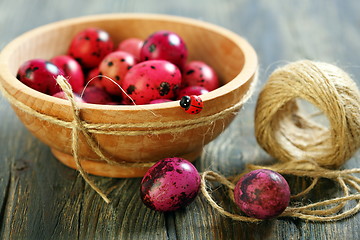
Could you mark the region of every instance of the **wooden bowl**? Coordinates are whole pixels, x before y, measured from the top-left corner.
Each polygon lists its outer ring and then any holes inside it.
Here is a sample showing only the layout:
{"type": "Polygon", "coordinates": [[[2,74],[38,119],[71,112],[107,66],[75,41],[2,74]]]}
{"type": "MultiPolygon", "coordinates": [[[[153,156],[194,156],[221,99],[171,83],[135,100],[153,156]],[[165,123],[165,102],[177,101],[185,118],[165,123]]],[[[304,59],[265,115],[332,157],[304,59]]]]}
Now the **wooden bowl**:
{"type": "Polygon", "coordinates": [[[132,166],[127,163],[141,162],[150,164],[166,157],[183,157],[191,161],[199,157],[205,144],[217,137],[231,122],[239,108],[231,109],[244,97],[255,77],[257,69],[257,54],[248,42],[234,33],[221,27],[200,21],[181,17],[146,14],[111,14],[76,18],[49,24],[27,32],[9,43],[0,54],[0,83],[18,117],[33,135],[49,146],[57,159],[69,167],[76,168],[72,154],[71,127],[45,120],[28,111],[34,110],[40,114],[71,123],[73,119],[71,106],[67,100],[60,99],[35,91],[17,80],[15,76],[20,65],[27,60],[35,58],[49,59],[54,56],[66,53],[71,39],[77,33],[87,27],[96,27],[104,29],[109,32],[116,44],[125,38],[134,37],[144,39],[150,34],[158,30],[168,30],[178,33],[186,42],[189,53],[189,60],[202,60],[212,66],[218,74],[223,85],[219,88],[201,96],[205,107],[200,114],[195,115],[187,114],[179,105],[179,101],[148,105],[102,105],[82,103],[78,105],[81,110],[81,119],[87,123],[125,124],[116,130],[121,134],[94,133],[93,137],[109,158],[121,164],[108,164],[100,159],[88,145],[83,136],[79,136],[79,155],[83,168],[89,173],[102,176],[115,177],[141,177],[149,166],[132,166]],[[158,126],[142,127],[135,124],[154,123],[158,126]],[[136,125],[129,128],[126,124],[136,125]]]}

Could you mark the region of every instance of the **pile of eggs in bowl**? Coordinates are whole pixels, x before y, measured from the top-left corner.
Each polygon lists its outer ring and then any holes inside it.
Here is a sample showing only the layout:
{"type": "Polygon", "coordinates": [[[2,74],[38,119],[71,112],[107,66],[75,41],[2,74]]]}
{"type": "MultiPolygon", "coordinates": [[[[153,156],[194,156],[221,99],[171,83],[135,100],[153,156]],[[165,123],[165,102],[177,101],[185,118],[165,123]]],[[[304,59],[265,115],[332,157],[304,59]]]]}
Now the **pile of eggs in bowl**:
{"type": "Polygon", "coordinates": [[[49,60],[45,59],[32,59],[25,62],[18,69],[17,78],[29,87],[46,94],[65,99],[65,95],[61,90],[55,79],[58,75],[62,75],[67,79],[73,90],[77,101],[96,104],[109,104],[113,105],[128,104],[149,104],[180,100],[183,96],[200,95],[213,90],[219,87],[219,81],[217,75],[211,66],[202,61],[187,61],[188,52],[185,41],[177,34],[166,29],[155,32],[146,39],[130,38],[125,39],[116,46],[111,37],[104,29],[86,28],[74,36],[68,48],[67,54],[56,56],[49,60]]]}

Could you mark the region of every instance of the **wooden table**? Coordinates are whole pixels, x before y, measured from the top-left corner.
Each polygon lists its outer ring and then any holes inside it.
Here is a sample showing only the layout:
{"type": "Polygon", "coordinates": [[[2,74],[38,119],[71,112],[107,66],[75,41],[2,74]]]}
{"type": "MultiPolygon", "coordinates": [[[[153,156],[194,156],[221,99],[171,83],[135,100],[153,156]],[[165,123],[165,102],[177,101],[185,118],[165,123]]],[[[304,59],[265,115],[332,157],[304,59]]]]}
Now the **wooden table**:
{"type": "MultiPolygon", "coordinates": [[[[32,136],[17,119],[6,99],[0,99],[0,231],[1,239],[270,239],[360,239],[359,228],[360,214],[339,222],[329,223],[314,223],[296,219],[284,218],[271,220],[256,224],[237,222],[221,216],[211,208],[202,196],[198,197],[195,202],[185,209],[172,213],[160,213],[149,210],[142,203],[139,197],[139,189],[140,179],[114,179],[93,177],[98,185],[108,190],[113,202],[108,205],[86,184],[77,171],[65,167],[53,157],[48,147],[32,136]]],[[[205,148],[202,157],[195,162],[200,171],[211,169],[226,175],[238,174],[243,170],[246,163],[258,163],[265,164],[273,161],[256,143],[253,128],[254,109],[259,90],[274,69],[290,61],[308,59],[335,63],[351,74],[360,86],[360,21],[359,17],[360,5],[357,1],[294,1],[276,0],[270,1],[234,0],[223,1],[207,0],[164,1],[158,0],[147,1],[133,0],[80,1],[0,0],[0,49],[19,34],[38,26],[55,21],[78,16],[103,13],[136,12],[162,13],[189,17],[204,20],[227,28],[245,37],[254,47],[258,54],[260,63],[260,82],[257,91],[228,129],[205,148]]],[[[309,199],[318,200],[335,196],[339,189],[329,181],[321,181],[316,191],[310,194],[309,199]]],[[[229,200],[225,197],[223,188],[214,189],[214,195],[218,201],[226,204],[229,200]]],[[[360,157],[358,153],[342,167],[347,168],[357,167],[360,163],[360,157]]],[[[295,189],[300,189],[305,179],[292,178],[290,184],[295,189]]]]}

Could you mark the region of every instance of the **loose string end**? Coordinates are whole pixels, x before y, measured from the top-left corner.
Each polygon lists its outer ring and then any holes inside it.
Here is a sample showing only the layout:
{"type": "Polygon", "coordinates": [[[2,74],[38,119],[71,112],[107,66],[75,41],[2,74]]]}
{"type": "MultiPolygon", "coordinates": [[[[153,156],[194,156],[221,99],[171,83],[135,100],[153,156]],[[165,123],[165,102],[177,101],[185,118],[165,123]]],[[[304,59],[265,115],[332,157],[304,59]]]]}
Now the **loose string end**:
{"type": "Polygon", "coordinates": [[[83,178],[90,186],[94,190],[99,194],[104,201],[108,204],[110,203],[110,199],[103,193],[89,177],[85,170],[83,168],[80,160],[78,154],[78,140],[79,136],[78,129],[80,129],[87,140],[90,138],[85,130],[81,127],[80,112],[79,108],[77,106],[73,92],[71,86],[67,80],[63,76],[59,75],[56,80],[59,85],[64,92],[72,107],[73,117],[74,117],[72,131],[72,143],[73,157],[78,170],[83,178]]]}

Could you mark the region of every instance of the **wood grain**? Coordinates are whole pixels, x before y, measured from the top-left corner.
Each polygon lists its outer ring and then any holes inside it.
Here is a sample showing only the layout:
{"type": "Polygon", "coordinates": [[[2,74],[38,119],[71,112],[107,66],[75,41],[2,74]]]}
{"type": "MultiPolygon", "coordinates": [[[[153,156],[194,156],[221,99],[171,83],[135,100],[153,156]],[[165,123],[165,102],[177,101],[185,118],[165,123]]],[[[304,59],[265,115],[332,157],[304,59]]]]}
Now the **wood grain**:
{"type": "MultiPolygon", "coordinates": [[[[77,172],[64,166],[55,159],[48,148],[29,133],[18,120],[6,101],[1,99],[0,107],[0,239],[7,239],[317,239],[360,239],[358,228],[360,221],[360,213],[346,220],[333,223],[315,223],[287,218],[271,220],[258,224],[250,224],[233,221],[216,214],[201,196],[187,208],[173,213],[158,213],[147,209],[141,202],[138,191],[140,179],[115,179],[94,177],[97,184],[108,193],[113,202],[108,206],[84,182],[77,172]]],[[[114,0],[102,1],[47,1],[35,0],[30,2],[23,0],[14,1],[2,0],[0,4],[0,33],[0,48],[20,34],[35,27],[51,22],[82,15],[117,12],[139,12],[164,13],[185,16],[203,20],[223,26],[245,37],[255,47],[260,59],[260,80],[257,93],[269,75],[276,67],[291,61],[305,58],[333,63],[350,73],[360,86],[360,59],[359,2],[350,0],[340,1],[292,1],[278,0],[270,1],[232,0],[167,1],[114,0]]],[[[200,171],[211,169],[231,176],[242,171],[246,163],[270,163],[275,161],[257,146],[253,130],[253,116],[257,95],[255,94],[227,130],[207,146],[201,157],[195,163],[200,171]]],[[[321,181],[315,191],[301,201],[308,202],[333,197],[340,193],[334,184],[328,181],[321,181]]],[[[224,188],[215,188],[213,193],[217,200],[230,209],[236,210],[224,195],[224,188]]],[[[293,191],[301,190],[307,179],[288,178],[293,191]]],[[[360,166],[359,153],[342,167],[351,168],[360,166]]]]}

